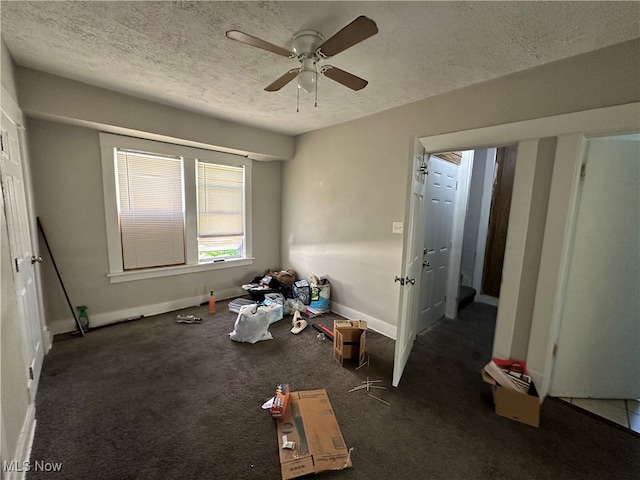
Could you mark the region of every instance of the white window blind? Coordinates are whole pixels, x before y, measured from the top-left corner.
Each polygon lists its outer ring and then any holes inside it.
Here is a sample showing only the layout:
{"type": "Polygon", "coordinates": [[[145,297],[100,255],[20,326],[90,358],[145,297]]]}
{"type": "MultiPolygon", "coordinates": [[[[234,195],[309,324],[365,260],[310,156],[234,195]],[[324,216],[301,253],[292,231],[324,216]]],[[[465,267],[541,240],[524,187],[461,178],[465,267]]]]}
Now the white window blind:
{"type": "Polygon", "coordinates": [[[243,255],[243,244],[245,232],[244,205],[244,168],[220,165],[198,161],[197,166],[198,214],[198,253],[201,260],[212,258],[238,257],[243,255]]]}
{"type": "Polygon", "coordinates": [[[185,221],[183,191],[183,170],[181,158],[148,154],[116,149],[116,159],[118,198],[118,210],[122,249],[123,269],[127,270],[185,264],[185,221]]]}

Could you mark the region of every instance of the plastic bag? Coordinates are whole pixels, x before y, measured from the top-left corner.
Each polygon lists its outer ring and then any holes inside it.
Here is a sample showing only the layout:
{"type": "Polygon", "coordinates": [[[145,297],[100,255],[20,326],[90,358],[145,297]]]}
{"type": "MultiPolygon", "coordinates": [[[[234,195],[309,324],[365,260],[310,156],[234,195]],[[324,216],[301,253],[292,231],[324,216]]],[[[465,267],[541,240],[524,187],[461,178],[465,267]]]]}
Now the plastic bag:
{"type": "Polygon", "coordinates": [[[273,304],[284,305],[285,297],[280,293],[266,293],[265,296],[263,303],[266,305],[273,304]]]}
{"type": "Polygon", "coordinates": [[[306,306],[298,299],[290,299],[285,299],[284,308],[284,315],[293,315],[297,311],[303,312],[306,311],[306,306]]]}
{"type": "Polygon", "coordinates": [[[330,304],[330,284],[328,279],[324,278],[320,278],[312,274],[311,281],[311,307],[319,310],[328,311],[330,304]]]}
{"type": "Polygon", "coordinates": [[[229,334],[231,340],[238,342],[245,342],[253,344],[260,341],[272,339],[272,334],[268,331],[270,314],[269,309],[263,306],[250,305],[246,305],[241,308],[234,325],[234,331],[229,334]]]}

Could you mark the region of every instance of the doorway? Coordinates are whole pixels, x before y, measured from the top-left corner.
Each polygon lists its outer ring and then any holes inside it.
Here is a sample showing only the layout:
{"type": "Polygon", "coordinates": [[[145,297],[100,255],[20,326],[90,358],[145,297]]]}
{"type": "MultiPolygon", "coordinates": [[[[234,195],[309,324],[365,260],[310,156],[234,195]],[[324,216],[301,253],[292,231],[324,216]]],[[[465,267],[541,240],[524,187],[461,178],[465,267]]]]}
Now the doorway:
{"type": "MultiPolygon", "coordinates": [[[[416,232],[411,232],[411,221],[417,217],[412,210],[420,204],[410,202],[418,170],[414,167],[420,152],[437,152],[467,149],[493,145],[518,144],[518,168],[516,172],[503,274],[506,280],[502,285],[492,355],[503,358],[524,358],[542,399],[549,393],[554,348],[562,304],[569,236],[567,226],[572,219],[581,162],[580,156],[584,137],[637,131],[638,102],[624,105],[521,121],[512,123],[425,137],[416,138],[408,175],[404,241],[402,261],[402,274],[411,281],[418,276],[413,266],[416,232]]],[[[414,342],[418,304],[413,282],[407,282],[400,292],[393,379],[393,386],[398,385],[414,342]]]]}
{"type": "Polygon", "coordinates": [[[462,152],[450,152],[434,154],[429,157],[426,180],[424,207],[425,213],[423,251],[420,287],[420,303],[417,320],[418,332],[423,331],[445,316],[455,318],[458,309],[472,301],[478,301],[497,306],[501,281],[517,153],[517,144],[462,152]],[[459,262],[451,262],[451,253],[454,240],[454,223],[457,202],[466,200],[466,204],[459,208],[463,215],[457,219],[457,231],[462,232],[462,244],[459,262]],[[461,288],[453,294],[456,298],[455,310],[445,310],[445,301],[453,292],[446,287],[451,277],[455,286],[461,288]],[[466,192],[456,192],[462,183],[466,187],[466,192]],[[466,160],[466,169],[461,167],[463,154],[466,160]],[[460,175],[467,177],[463,183],[459,180],[460,175]]]}
{"type": "Polygon", "coordinates": [[[640,135],[625,135],[616,137],[593,138],[586,141],[586,153],[580,178],[571,252],[568,261],[567,276],[550,393],[555,396],[575,398],[628,399],[634,400],[640,398],[640,255],[640,135]]]}
{"type": "Polygon", "coordinates": [[[495,179],[491,194],[491,204],[489,218],[488,235],[486,241],[486,250],[482,269],[483,273],[482,278],[481,294],[499,299],[509,219],[516,165],[517,145],[513,145],[497,148],[495,160],[495,179]]]}

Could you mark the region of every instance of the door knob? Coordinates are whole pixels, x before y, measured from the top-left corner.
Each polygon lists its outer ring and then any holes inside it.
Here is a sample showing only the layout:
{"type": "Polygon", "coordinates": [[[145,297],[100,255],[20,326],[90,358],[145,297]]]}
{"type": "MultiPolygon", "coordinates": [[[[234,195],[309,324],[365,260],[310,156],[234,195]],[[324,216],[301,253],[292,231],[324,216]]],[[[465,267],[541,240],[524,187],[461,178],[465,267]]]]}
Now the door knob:
{"type": "Polygon", "coordinates": [[[31,259],[31,263],[32,265],[36,263],[36,262],[41,263],[42,263],[43,260],[41,256],[32,256],[31,259]]]}
{"type": "Polygon", "coordinates": [[[427,261],[423,261],[423,266],[427,267],[430,266],[430,262],[427,261]]]}

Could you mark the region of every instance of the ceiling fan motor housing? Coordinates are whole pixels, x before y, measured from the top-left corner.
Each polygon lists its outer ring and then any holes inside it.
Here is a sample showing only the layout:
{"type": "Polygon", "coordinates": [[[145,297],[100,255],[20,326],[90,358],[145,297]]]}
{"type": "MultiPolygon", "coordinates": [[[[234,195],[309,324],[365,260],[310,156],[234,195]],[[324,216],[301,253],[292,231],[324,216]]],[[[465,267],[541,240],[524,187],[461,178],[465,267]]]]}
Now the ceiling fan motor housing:
{"type": "Polygon", "coordinates": [[[293,51],[298,57],[301,60],[305,58],[317,58],[316,51],[324,41],[324,38],[321,33],[311,30],[304,30],[294,34],[292,46],[293,51]]]}

